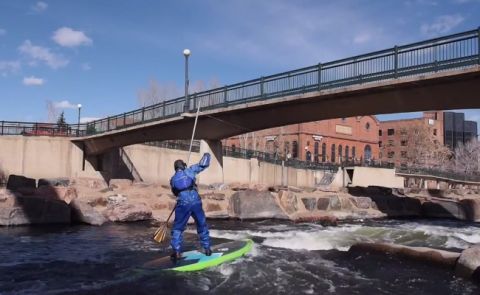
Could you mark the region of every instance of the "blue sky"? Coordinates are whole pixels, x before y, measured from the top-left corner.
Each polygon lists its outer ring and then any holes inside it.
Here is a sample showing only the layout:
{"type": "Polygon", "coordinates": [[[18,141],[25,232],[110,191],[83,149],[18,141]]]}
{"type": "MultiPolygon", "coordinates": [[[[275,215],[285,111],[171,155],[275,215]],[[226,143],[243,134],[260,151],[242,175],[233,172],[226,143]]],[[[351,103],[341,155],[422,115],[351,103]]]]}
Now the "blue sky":
{"type": "MultiPolygon", "coordinates": [[[[234,83],[284,71],[403,44],[480,27],[480,0],[416,0],[350,1],[280,0],[192,1],[102,0],[65,1],[59,0],[29,1],[0,0],[0,120],[31,121],[47,121],[46,101],[50,101],[59,111],[64,110],[68,121],[74,123],[77,119],[76,104],[82,103],[82,120],[103,117],[139,107],[137,96],[139,90],[148,86],[149,80],[154,79],[163,85],[176,85],[181,94],[184,75],[183,49],[188,48],[193,52],[190,61],[190,77],[193,85],[197,81],[219,81],[222,85],[234,83]]],[[[480,121],[480,110],[467,110],[467,118],[480,121]]],[[[418,116],[416,113],[380,116],[381,119],[418,116]]]]}

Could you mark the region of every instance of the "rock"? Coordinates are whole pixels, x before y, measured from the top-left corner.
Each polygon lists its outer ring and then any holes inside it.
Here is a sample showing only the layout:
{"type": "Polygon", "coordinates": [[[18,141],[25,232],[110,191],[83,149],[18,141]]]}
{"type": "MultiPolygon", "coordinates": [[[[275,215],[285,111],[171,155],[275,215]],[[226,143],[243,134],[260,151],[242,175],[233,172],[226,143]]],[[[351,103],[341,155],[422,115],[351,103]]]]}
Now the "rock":
{"type": "Polygon", "coordinates": [[[250,185],[246,184],[235,183],[230,185],[230,189],[234,191],[244,191],[249,189],[249,186],[250,185]]]}
{"type": "Polygon", "coordinates": [[[146,204],[142,203],[132,204],[126,203],[118,205],[109,207],[104,213],[104,215],[108,220],[116,222],[124,222],[133,221],[150,220],[152,217],[152,212],[150,208],[146,204]]]}
{"type": "Polygon", "coordinates": [[[464,199],[459,201],[465,213],[466,220],[474,222],[480,222],[480,199],[464,199]]]}
{"type": "Polygon", "coordinates": [[[31,224],[70,223],[71,215],[70,208],[66,203],[62,201],[34,196],[23,196],[7,195],[7,197],[3,197],[4,201],[0,203],[0,225],[22,225],[31,224]]]}
{"type": "Polygon", "coordinates": [[[405,197],[400,197],[392,195],[372,195],[369,197],[373,200],[372,208],[376,208],[390,217],[418,217],[422,215],[422,205],[420,200],[415,198],[405,197]]]}
{"type": "Polygon", "coordinates": [[[342,208],[342,206],[339,197],[336,195],[330,195],[326,197],[330,198],[329,199],[329,210],[341,210],[342,208]]]}
{"type": "Polygon", "coordinates": [[[223,190],[227,190],[229,189],[229,185],[222,183],[214,183],[209,185],[208,184],[208,189],[211,190],[218,190],[222,191],[223,190]]]}
{"type": "Polygon", "coordinates": [[[166,202],[157,202],[155,203],[150,206],[152,209],[153,210],[159,210],[168,209],[168,203],[166,202]]]}
{"type": "Polygon", "coordinates": [[[102,179],[90,178],[76,178],[71,181],[71,184],[75,186],[86,187],[92,189],[99,189],[97,190],[103,189],[107,189],[108,187],[107,183],[102,179]]]}
{"type": "Polygon", "coordinates": [[[24,176],[10,174],[7,183],[7,189],[12,190],[16,190],[20,188],[31,188],[35,189],[36,187],[36,180],[31,178],[24,177],[24,176]]]}
{"type": "Polygon", "coordinates": [[[227,211],[215,211],[211,212],[206,212],[206,217],[210,219],[226,219],[230,218],[230,217],[227,211]]]}
{"type": "Polygon", "coordinates": [[[293,192],[300,193],[304,191],[303,189],[293,186],[288,186],[288,190],[293,192]]]}
{"type": "Polygon", "coordinates": [[[96,197],[92,199],[87,202],[90,206],[95,207],[99,207],[97,206],[104,207],[108,205],[108,200],[107,198],[102,196],[103,197],[96,197]]]}
{"type": "Polygon", "coordinates": [[[287,214],[291,214],[297,211],[298,209],[298,203],[296,195],[291,192],[287,191],[280,191],[279,194],[280,204],[287,214]]]}
{"type": "Polygon", "coordinates": [[[249,184],[249,189],[259,191],[269,191],[269,186],[265,184],[251,184],[250,186],[249,184]]]}
{"type": "Polygon", "coordinates": [[[101,225],[107,221],[107,220],[101,213],[94,209],[91,205],[84,201],[78,199],[74,199],[70,204],[70,208],[72,209],[72,221],[84,223],[92,225],[101,225]]]}
{"type": "Polygon", "coordinates": [[[222,210],[221,206],[219,204],[211,203],[207,203],[206,206],[204,204],[205,212],[220,211],[222,210]]]}
{"type": "Polygon", "coordinates": [[[120,194],[115,194],[117,195],[112,195],[107,197],[108,203],[108,204],[117,205],[122,203],[126,201],[127,199],[126,197],[120,194]]]}
{"type": "Polygon", "coordinates": [[[209,193],[201,194],[202,199],[206,199],[218,201],[222,201],[225,200],[226,197],[225,194],[221,193],[214,193],[213,192],[209,193]]]}
{"type": "Polygon", "coordinates": [[[330,202],[330,198],[324,198],[322,197],[317,200],[317,209],[320,210],[328,210],[330,202]]]}
{"type": "Polygon", "coordinates": [[[270,186],[268,187],[268,191],[273,192],[278,192],[284,190],[288,190],[288,187],[286,186],[281,186],[277,185],[275,186],[270,186]]]}
{"type": "Polygon", "coordinates": [[[316,198],[301,198],[302,201],[305,207],[308,211],[312,211],[316,209],[317,202],[316,198]]]}
{"type": "Polygon", "coordinates": [[[473,278],[478,281],[480,279],[479,274],[480,276],[480,246],[476,245],[465,250],[461,253],[459,258],[455,267],[455,275],[466,278],[473,278]]]}
{"type": "Polygon", "coordinates": [[[351,210],[353,209],[353,205],[349,197],[341,196],[337,196],[337,197],[340,202],[341,211],[342,210],[351,210]]]}
{"type": "Polygon", "coordinates": [[[35,194],[36,195],[46,198],[61,200],[65,201],[68,204],[73,200],[77,198],[77,193],[74,187],[68,187],[58,186],[56,187],[43,185],[36,189],[35,194]]]}
{"type": "Polygon", "coordinates": [[[111,179],[109,182],[109,187],[113,189],[118,189],[123,190],[131,187],[133,183],[132,180],[128,179],[111,179]]]}
{"type": "Polygon", "coordinates": [[[250,190],[242,191],[234,193],[230,199],[229,207],[229,211],[232,217],[243,219],[288,219],[288,216],[282,211],[275,198],[270,192],[261,192],[250,190]]]}
{"type": "Polygon", "coordinates": [[[460,254],[458,253],[423,247],[412,247],[400,245],[379,243],[359,243],[354,245],[349,249],[349,253],[352,253],[361,255],[366,252],[375,252],[383,254],[389,254],[407,258],[413,260],[431,264],[448,268],[453,268],[460,254]]]}
{"type": "Polygon", "coordinates": [[[354,205],[358,208],[363,209],[367,209],[371,208],[372,202],[372,200],[368,197],[351,197],[350,199],[354,205]]]}
{"type": "Polygon", "coordinates": [[[315,211],[317,212],[306,212],[296,213],[290,217],[292,220],[297,223],[303,222],[314,223],[319,223],[325,226],[335,226],[339,223],[338,222],[336,217],[332,215],[323,213],[324,212],[315,211]]]}
{"type": "Polygon", "coordinates": [[[422,204],[422,212],[423,216],[427,217],[442,218],[453,218],[461,220],[466,220],[466,215],[464,210],[461,204],[455,201],[439,200],[433,200],[431,201],[427,201],[422,204]]]}
{"type": "Polygon", "coordinates": [[[45,179],[47,178],[42,178],[38,180],[38,187],[45,186],[59,186],[68,187],[70,183],[70,179],[68,178],[51,178],[45,179]]]}

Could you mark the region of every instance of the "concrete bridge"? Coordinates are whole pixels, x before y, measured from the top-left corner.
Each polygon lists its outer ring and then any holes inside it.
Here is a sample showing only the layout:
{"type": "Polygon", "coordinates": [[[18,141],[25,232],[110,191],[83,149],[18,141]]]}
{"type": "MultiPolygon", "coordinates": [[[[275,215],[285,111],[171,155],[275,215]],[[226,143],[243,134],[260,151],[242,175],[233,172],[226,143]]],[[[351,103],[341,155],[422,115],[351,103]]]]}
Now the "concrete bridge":
{"type": "Polygon", "coordinates": [[[98,155],[112,148],[151,141],[190,138],[197,105],[201,106],[196,138],[207,140],[203,150],[221,150],[220,139],[248,132],[284,125],[325,119],[363,115],[464,108],[480,108],[480,29],[402,46],[283,73],[194,94],[187,100],[183,97],[89,123],[86,128],[88,136],[72,139],[83,147],[86,155],[98,155]]]}

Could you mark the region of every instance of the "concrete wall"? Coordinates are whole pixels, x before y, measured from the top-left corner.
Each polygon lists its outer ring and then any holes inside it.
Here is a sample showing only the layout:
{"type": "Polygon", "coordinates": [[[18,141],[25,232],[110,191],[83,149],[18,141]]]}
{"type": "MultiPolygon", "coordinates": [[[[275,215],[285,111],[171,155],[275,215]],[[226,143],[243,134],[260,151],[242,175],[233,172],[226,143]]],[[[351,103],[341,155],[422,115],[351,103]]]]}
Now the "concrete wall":
{"type": "Polygon", "coordinates": [[[363,187],[374,186],[379,186],[395,188],[404,188],[404,177],[396,176],[395,169],[374,168],[368,167],[354,167],[353,177],[352,181],[351,186],[359,186],[363,187]]]}

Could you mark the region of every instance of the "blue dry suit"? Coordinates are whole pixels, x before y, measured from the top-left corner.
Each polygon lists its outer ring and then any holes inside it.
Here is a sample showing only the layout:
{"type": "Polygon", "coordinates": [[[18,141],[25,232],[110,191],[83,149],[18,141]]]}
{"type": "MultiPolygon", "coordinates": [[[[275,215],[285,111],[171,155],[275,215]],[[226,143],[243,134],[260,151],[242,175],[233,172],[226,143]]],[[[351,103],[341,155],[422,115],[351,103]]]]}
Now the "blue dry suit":
{"type": "Polygon", "coordinates": [[[210,163],[210,154],[205,153],[199,163],[191,166],[183,170],[179,169],[176,171],[170,182],[173,194],[177,197],[177,202],[175,210],[175,218],[171,234],[171,246],[174,251],[180,253],[182,249],[182,243],[183,241],[182,234],[185,229],[190,215],[194,218],[202,247],[205,249],[210,249],[210,240],[208,228],[204,211],[203,211],[201,199],[197,191],[195,180],[196,175],[208,167],[210,163]]]}

